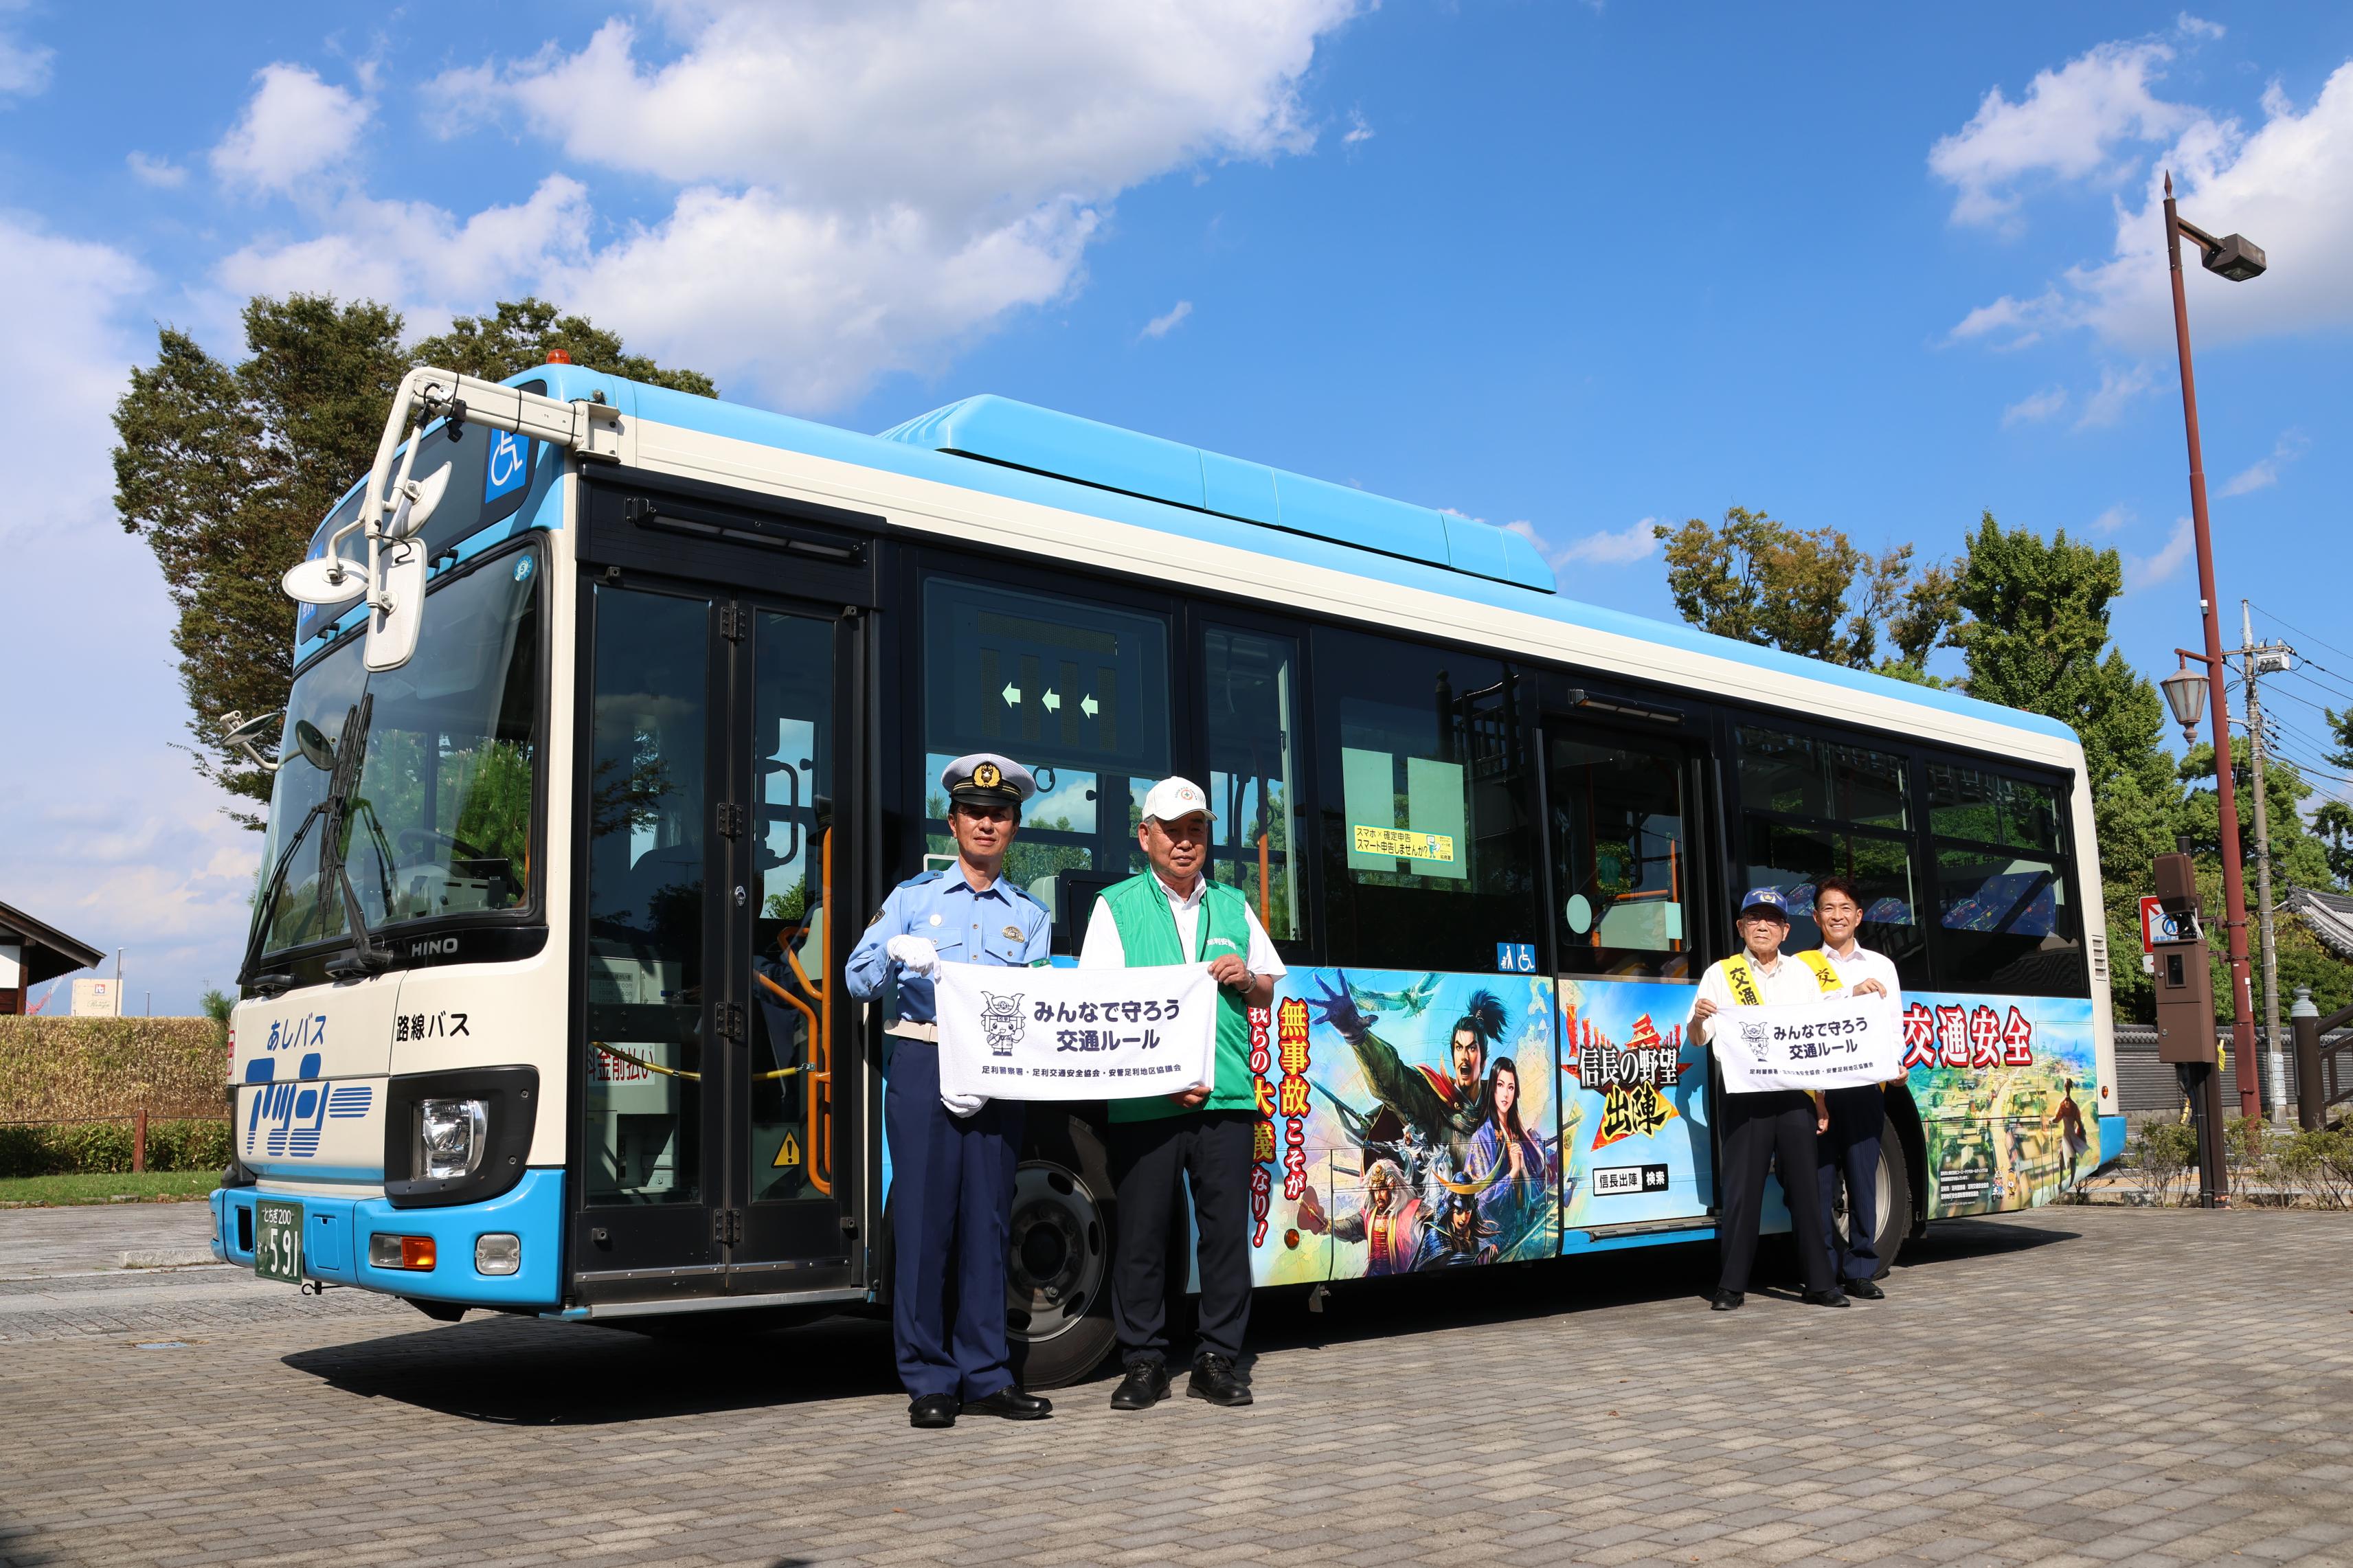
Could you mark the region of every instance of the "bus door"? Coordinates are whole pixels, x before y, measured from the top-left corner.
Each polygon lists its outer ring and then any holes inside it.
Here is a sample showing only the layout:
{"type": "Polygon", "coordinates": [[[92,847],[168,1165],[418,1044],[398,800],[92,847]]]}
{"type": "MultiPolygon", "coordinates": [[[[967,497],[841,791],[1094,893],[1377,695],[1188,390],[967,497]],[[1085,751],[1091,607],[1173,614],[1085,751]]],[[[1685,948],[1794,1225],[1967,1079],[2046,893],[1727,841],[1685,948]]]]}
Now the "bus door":
{"type": "Polygon", "coordinates": [[[1561,1033],[1561,1159],[1564,1234],[1573,1248],[1578,1238],[1711,1226],[1715,1179],[1707,1051],[1687,1034],[1696,982],[1714,955],[1706,951],[1714,834],[1704,827],[1703,749],[1667,728],[1674,714],[1646,723],[1573,710],[1547,714],[1545,729],[1545,795],[1561,1033]]]}
{"type": "Polygon", "coordinates": [[[584,735],[577,799],[584,821],[583,1059],[572,1268],[575,1294],[588,1304],[740,1300],[748,1303],[863,1292],[855,1006],[840,984],[863,886],[864,697],[871,599],[845,568],[863,563],[871,544],[844,542],[842,570],[709,539],[722,525],[765,526],[773,520],[726,505],[591,493],[583,547],[584,735]],[[841,576],[839,596],[814,602],[764,587],[841,576]],[[695,526],[687,539],[660,538],[649,520],[695,526]]]}

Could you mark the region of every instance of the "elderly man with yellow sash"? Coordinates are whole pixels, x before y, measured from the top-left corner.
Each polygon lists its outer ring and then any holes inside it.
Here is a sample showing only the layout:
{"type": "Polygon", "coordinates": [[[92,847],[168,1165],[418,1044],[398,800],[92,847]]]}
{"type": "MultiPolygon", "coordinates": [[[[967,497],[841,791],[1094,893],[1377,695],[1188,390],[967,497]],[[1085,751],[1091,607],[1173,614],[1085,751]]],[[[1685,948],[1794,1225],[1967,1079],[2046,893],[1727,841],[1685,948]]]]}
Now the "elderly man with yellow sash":
{"type": "Polygon", "coordinates": [[[1248,1405],[1253,1397],[1239,1365],[1251,1291],[1250,1184],[1259,1107],[1248,1060],[1249,1008],[1267,1006],[1284,966],[1247,898],[1208,877],[1208,801],[1196,784],[1176,776],[1156,782],[1145,800],[1137,839],[1151,868],[1105,890],[1093,907],[1080,959],[1082,969],[1203,963],[1220,986],[1211,1080],[1182,1093],[1111,1101],[1108,1152],[1119,1206],[1113,1282],[1113,1320],[1125,1374],[1110,1400],[1114,1410],[1145,1410],[1168,1395],[1166,1312],[1170,1238],[1185,1223],[1178,1182],[1189,1181],[1198,1240],[1198,1339],[1187,1394],[1221,1406],[1248,1405]]]}
{"type": "MultiPolygon", "coordinates": [[[[1721,1097],[1722,1203],[1718,1231],[1723,1271],[1711,1304],[1715,1310],[1733,1310],[1743,1305],[1758,1235],[1766,1175],[1776,1158],[1805,1281],[1804,1300],[1810,1304],[1841,1309],[1851,1304],[1830,1270],[1818,1196],[1816,1136],[1828,1121],[1820,1100],[1800,1090],[1784,1089],[1750,1093],[1725,1092],[1721,1097]]],[[[1789,925],[1787,900],[1777,889],[1760,888],[1746,892],[1736,919],[1744,950],[1711,966],[1701,981],[1691,1020],[1694,1035],[1703,1042],[1712,1039],[1711,1016],[1731,1005],[1809,1005],[1846,994],[1846,984],[1831,963],[1817,951],[1785,958],[1779,949],[1789,925]]]]}

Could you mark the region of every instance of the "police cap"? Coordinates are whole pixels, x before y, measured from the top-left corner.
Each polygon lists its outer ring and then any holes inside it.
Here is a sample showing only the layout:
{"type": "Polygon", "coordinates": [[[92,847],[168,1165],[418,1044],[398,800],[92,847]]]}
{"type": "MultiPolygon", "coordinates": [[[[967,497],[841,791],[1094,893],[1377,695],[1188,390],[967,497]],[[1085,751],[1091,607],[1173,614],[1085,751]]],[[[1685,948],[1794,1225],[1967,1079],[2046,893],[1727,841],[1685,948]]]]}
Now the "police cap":
{"type": "Polygon", "coordinates": [[[951,800],[970,805],[1001,805],[1017,809],[1036,792],[1036,782],[1028,769],[1002,754],[985,752],[964,755],[947,765],[940,779],[951,800]]]}

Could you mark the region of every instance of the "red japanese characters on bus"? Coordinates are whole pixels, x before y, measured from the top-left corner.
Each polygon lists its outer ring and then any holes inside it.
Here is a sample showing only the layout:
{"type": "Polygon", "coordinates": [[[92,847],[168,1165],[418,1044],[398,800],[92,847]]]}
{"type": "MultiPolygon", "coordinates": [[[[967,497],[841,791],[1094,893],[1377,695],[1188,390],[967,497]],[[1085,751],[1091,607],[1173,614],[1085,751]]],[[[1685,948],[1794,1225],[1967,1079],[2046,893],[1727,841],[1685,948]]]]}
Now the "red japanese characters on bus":
{"type": "Polygon", "coordinates": [[[1284,1197],[1295,1203],[1307,1187],[1304,1122],[1309,1110],[1309,1010],[1303,1000],[1284,999],[1277,1011],[1276,1039],[1282,1078],[1277,1087],[1277,1110],[1284,1124],[1284,1197]]]}

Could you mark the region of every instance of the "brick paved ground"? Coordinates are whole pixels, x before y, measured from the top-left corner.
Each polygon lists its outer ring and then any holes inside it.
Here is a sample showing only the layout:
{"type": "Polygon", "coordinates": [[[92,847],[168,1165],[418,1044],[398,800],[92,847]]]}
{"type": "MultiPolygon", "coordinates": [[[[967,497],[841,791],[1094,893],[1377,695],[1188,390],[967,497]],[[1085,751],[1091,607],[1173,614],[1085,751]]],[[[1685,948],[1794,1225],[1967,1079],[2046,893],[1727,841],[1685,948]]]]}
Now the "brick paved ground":
{"type": "Polygon", "coordinates": [[[1705,1249],[1340,1291],[1321,1317],[1281,1299],[1260,1310],[1256,1408],[1229,1413],[1182,1399],[1139,1415],[1106,1410],[1107,1383],[1066,1393],[1051,1423],[909,1432],[878,1325],[849,1321],[738,1343],[675,1344],[574,1326],[491,1318],[445,1327],[347,1290],[308,1300],[220,1269],[0,1280],[0,1558],[13,1563],[2353,1563],[2353,1224],[2338,1215],[2070,1208],[1942,1227],[1907,1250],[1884,1302],[1835,1313],[1758,1297],[1735,1316],[1704,1311],[1705,1249]]]}

